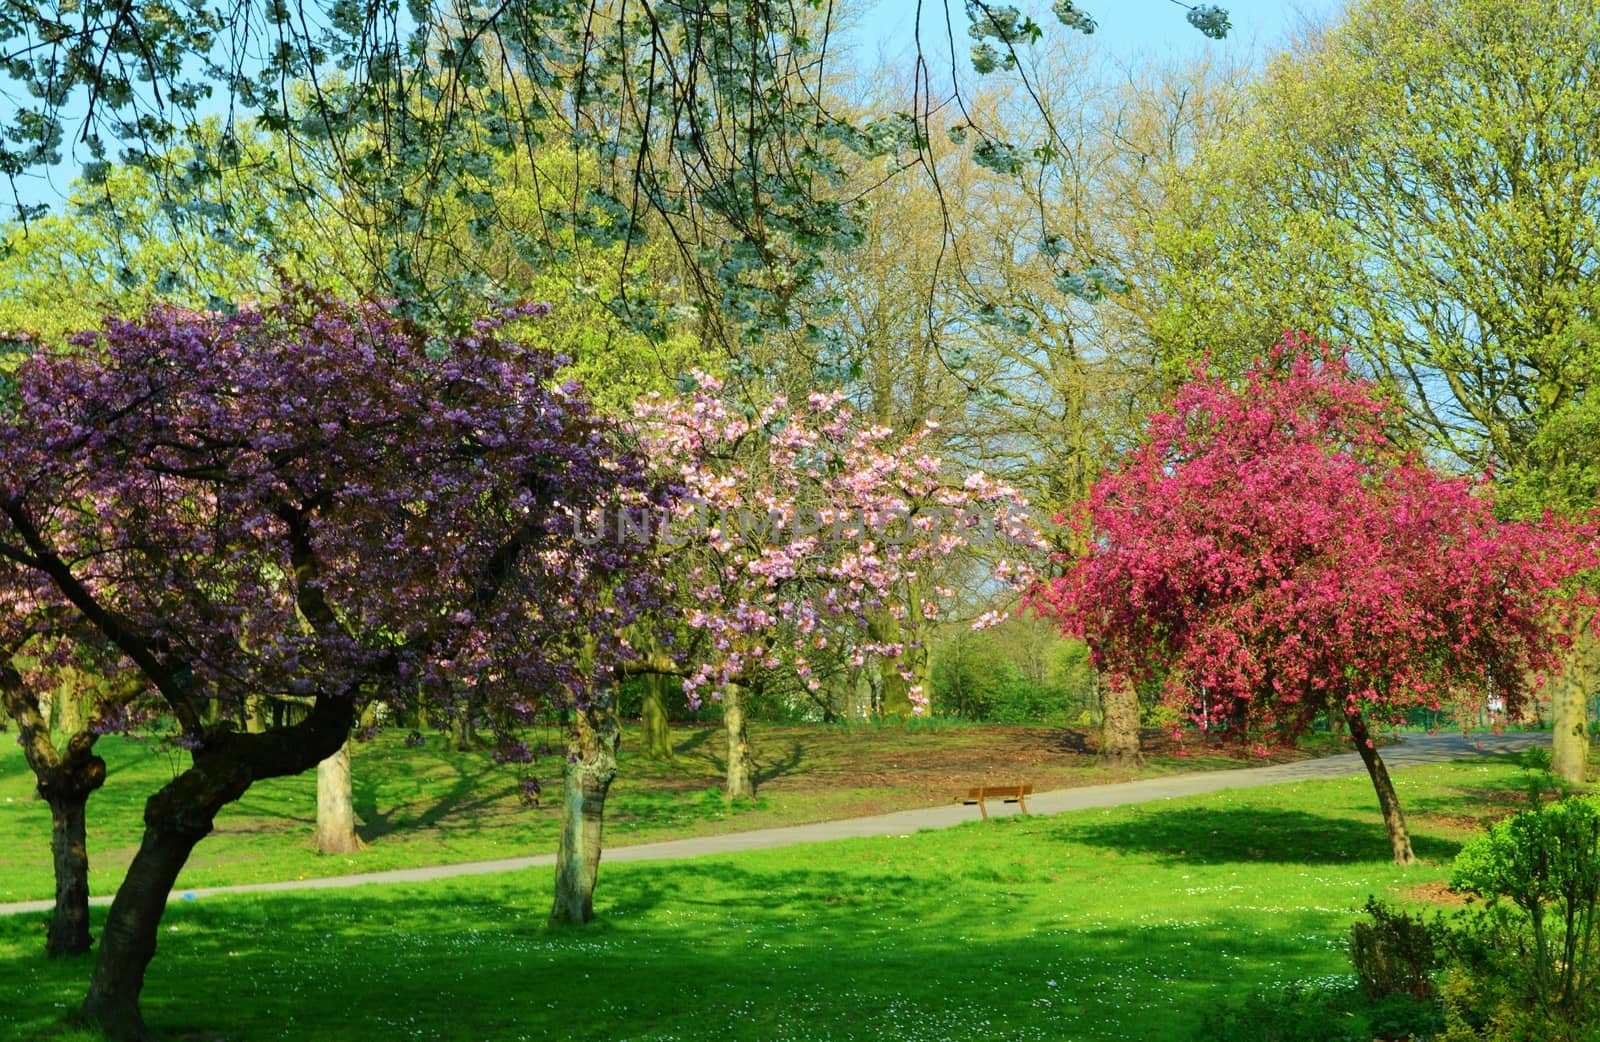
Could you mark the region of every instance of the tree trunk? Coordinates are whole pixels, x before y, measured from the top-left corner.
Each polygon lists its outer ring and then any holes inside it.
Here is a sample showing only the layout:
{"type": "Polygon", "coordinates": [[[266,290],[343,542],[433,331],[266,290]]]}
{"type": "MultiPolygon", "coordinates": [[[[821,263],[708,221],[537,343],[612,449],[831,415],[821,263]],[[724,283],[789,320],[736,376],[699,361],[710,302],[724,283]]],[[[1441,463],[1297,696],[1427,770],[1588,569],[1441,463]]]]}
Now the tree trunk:
{"type": "Polygon", "coordinates": [[[564,769],[563,802],[563,825],[557,855],[554,903],[549,917],[549,925],[581,925],[593,919],[593,899],[602,847],[603,811],[609,788],[616,775],[620,732],[612,691],[597,692],[595,703],[574,712],[574,730],[569,733],[567,762],[564,769]]]}
{"type": "Polygon", "coordinates": [[[28,691],[20,675],[7,663],[0,660],[0,701],[19,725],[18,741],[36,780],[38,795],[48,803],[52,814],[51,850],[56,882],[56,901],[46,939],[46,954],[51,957],[84,954],[91,950],[88,909],[88,861],[86,837],[86,803],[91,794],[103,785],[106,777],[106,762],[92,751],[98,734],[88,725],[71,734],[59,752],[50,739],[48,724],[37,697],[28,691]]]}
{"type": "Polygon", "coordinates": [[[261,696],[251,695],[244,698],[245,731],[250,734],[260,734],[265,732],[268,728],[263,712],[262,700],[261,696]]]}
{"type": "MultiPolygon", "coordinates": [[[[898,661],[885,658],[877,663],[881,695],[880,712],[884,718],[906,719],[913,715],[913,703],[910,690],[912,682],[901,675],[898,661]]],[[[876,613],[869,621],[869,635],[874,641],[890,644],[901,643],[904,638],[901,622],[886,612],[876,613]]]]}
{"type": "Polygon", "coordinates": [[[1570,784],[1581,785],[1586,782],[1589,741],[1585,659],[1589,641],[1583,634],[1587,629],[1586,625],[1574,638],[1562,676],[1552,686],[1552,726],[1553,730],[1552,769],[1557,776],[1570,784]]]}
{"type": "Polygon", "coordinates": [[[1391,842],[1394,861],[1396,865],[1410,865],[1416,862],[1403,814],[1392,781],[1372,739],[1363,718],[1358,710],[1347,709],[1345,715],[1353,742],[1366,767],[1375,788],[1391,842]]]}
{"type": "Polygon", "coordinates": [[[727,746],[725,797],[730,800],[753,797],[755,790],[749,755],[744,691],[741,684],[729,684],[724,691],[722,700],[727,746]]]}
{"type": "Polygon", "coordinates": [[[450,750],[458,752],[469,752],[477,748],[478,742],[472,719],[472,706],[470,701],[458,705],[451,718],[450,741],[450,750]]]}
{"type": "Polygon", "coordinates": [[[1131,682],[1121,678],[1107,677],[1106,682],[1100,685],[1103,704],[1102,711],[1100,761],[1103,766],[1115,769],[1131,769],[1139,767],[1143,762],[1140,746],[1139,711],[1137,692],[1131,682]]]}
{"type": "Polygon", "coordinates": [[[84,729],[89,709],[89,705],[94,693],[91,679],[76,670],[70,670],[56,693],[56,730],[68,735],[76,734],[84,729]]]}
{"type": "MultiPolygon", "coordinates": [[[[80,1012],[87,1023],[100,1029],[113,1042],[144,1042],[151,1037],[143,1022],[139,1004],[145,972],[155,953],[159,922],[175,881],[195,844],[211,829],[209,817],[197,806],[195,820],[187,821],[180,815],[164,825],[148,824],[141,845],[113,902],[104,931],[90,986],[80,1012]]],[[[152,804],[173,786],[152,797],[152,804]]],[[[147,822],[152,820],[147,804],[147,822]]]]}
{"type": "Polygon", "coordinates": [[[301,773],[335,752],[348,736],[354,710],[349,698],[319,698],[304,722],[256,735],[228,730],[207,731],[193,752],[193,765],[149,798],[145,807],[145,834],[106,919],[88,991],[78,1015],[83,1022],[104,1032],[111,1042],[146,1042],[150,1037],[138,1006],[146,969],[156,950],[159,924],[169,894],[194,845],[210,832],[217,811],[244,794],[254,781],[301,773]]]}
{"type": "Polygon", "coordinates": [[[865,721],[870,717],[872,702],[871,671],[863,667],[857,667],[851,670],[846,690],[846,719],[853,723],[865,721]]]}
{"type": "Polygon", "coordinates": [[[347,739],[334,754],[321,762],[317,768],[317,813],[315,839],[317,850],[324,854],[347,854],[361,850],[366,846],[356,833],[350,749],[350,744],[347,739]]]}
{"type": "Polygon", "coordinates": [[[642,675],[643,687],[641,717],[641,753],[647,759],[658,761],[673,761],[674,753],[669,724],[669,697],[672,677],[657,673],[642,675]]]}
{"type": "MultiPolygon", "coordinates": [[[[86,954],[91,950],[93,940],[89,930],[89,905],[88,860],[86,834],[86,803],[94,788],[68,785],[51,788],[45,797],[52,813],[51,846],[55,877],[55,905],[47,933],[46,953],[49,958],[86,954]]],[[[98,775],[104,780],[103,763],[98,775]]]]}

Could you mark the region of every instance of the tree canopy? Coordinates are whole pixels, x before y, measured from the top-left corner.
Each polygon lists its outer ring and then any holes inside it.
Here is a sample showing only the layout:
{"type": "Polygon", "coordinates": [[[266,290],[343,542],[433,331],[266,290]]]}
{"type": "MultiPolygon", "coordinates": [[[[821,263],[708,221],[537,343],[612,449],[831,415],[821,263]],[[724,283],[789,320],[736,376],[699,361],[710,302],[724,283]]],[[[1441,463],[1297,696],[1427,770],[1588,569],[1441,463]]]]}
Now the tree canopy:
{"type": "Polygon", "coordinates": [[[107,921],[84,1013],[118,1040],[144,1037],[137,1001],[165,897],[192,847],[210,831],[215,814],[259,779],[304,771],[341,747],[358,708],[369,699],[489,700],[514,719],[545,699],[582,706],[620,658],[626,629],[656,599],[645,547],[614,540],[578,540],[577,524],[589,511],[660,503],[639,459],[616,447],[575,386],[553,379],[561,361],[513,337],[506,325],[539,318],[539,305],[481,320],[455,340],[442,340],[377,305],[350,305],[318,295],[292,294],[283,304],[224,316],[166,309],[83,336],[75,353],[35,353],[17,369],[15,407],[0,417],[0,626],[9,631],[57,615],[98,635],[157,693],[194,762],[147,802],[145,836],[107,921]],[[271,692],[310,703],[303,721],[259,734],[240,733],[205,710],[271,692]]]}
{"type": "MultiPolygon", "coordinates": [[[[1044,29],[1015,6],[971,0],[954,12],[948,2],[912,26],[917,49],[911,100],[897,111],[858,117],[837,92],[838,26],[845,13],[830,0],[788,4],[759,0],[682,3],[351,4],[330,2],[134,5],[89,0],[69,7],[13,5],[0,12],[0,50],[16,115],[0,129],[0,167],[10,178],[58,160],[68,142],[87,153],[86,176],[95,181],[116,161],[152,163],[179,144],[193,149],[189,163],[168,173],[175,199],[240,162],[241,144],[227,136],[209,143],[191,132],[208,110],[253,117],[262,130],[280,135],[293,181],[313,196],[334,187],[359,202],[372,226],[392,230],[391,248],[373,267],[387,289],[413,309],[442,306],[483,285],[480,271],[466,274],[470,286],[431,282],[419,261],[444,224],[443,207],[462,203],[474,211],[472,226],[486,233],[495,209],[483,186],[499,157],[555,139],[596,161],[539,230],[516,244],[534,265],[558,262],[571,236],[632,249],[653,235],[674,245],[684,264],[686,305],[725,317],[741,341],[783,332],[815,337],[832,303],[819,282],[827,257],[861,241],[859,196],[842,190],[862,159],[895,154],[903,167],[921,164],[931,116],[952,101],[961,109],[960,130],[975,136],[974,161],[1015,173],[1056,143],[1023,141],[965,109],[957,68],[937,78],[923,33],[951,44],[964,24],[974,70],[1018,72],[1017,50],[1041,38],[1044,29]]],[[[662,332],[674,298],[622,277],[615,300],[640,327],[662,332]]],[[[1230,26],[1220,7],[1180,4],[1198,31],[1221,38],[1230,26]]],[[[1095,20],[1083,6],[1063,0],[1051,9],[1068,31],[1093,32],[1095,20]]]]}
{"type": "MultiPolygon", "coordinates": [[[[1398,415],[1373,384],[1353,376],[1341,355],[1302,337],[1289,337],[1237,382],[1198,372],[1150,422],[1147,440],[1097,483],[1073,522],[1084,530],[1084,553],[1066,563],[1065,575],[1034,592],[1033,606],[1088,642],[1098,663],[1124,682],[1163,685],[1164,697],[1210,734],[1235,743],[1298,735],[1324,711],[1348,718],[1358,739],[1365,735],[1364,716],[1398,720],[1412,706],[1437,707],[1458,690],[1477,700],[1499,695],[1515,708],[1542,671],[1558,669],[1572,577],[1596,563],[1595,528],[1552,518],[1537,523],[1498,521],[1482,481],[1443,477],[1394,442],[1398,415]]],[[[1395,836],[1396,860],[1410,860],[1409,840],[1395,836]]]]}

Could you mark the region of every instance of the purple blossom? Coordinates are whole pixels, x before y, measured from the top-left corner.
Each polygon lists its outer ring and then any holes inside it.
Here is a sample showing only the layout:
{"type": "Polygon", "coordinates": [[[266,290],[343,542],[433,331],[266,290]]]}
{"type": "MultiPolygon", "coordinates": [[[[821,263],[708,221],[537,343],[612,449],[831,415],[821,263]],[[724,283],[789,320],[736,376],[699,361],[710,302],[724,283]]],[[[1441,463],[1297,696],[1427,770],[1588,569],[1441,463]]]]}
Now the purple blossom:
{"type": "Polygon", "coordinates": [[[65,646],[42,667],[59,671],[84,649],[125,670],[135,650],[161,649],[141,659],[166,711],[193,737],[211,700],[236,709],[248,694],[270,692],[305,698],[400,699],[452,704],[467,687],[482,719],[527,717],[538,699],[577,699],[626,653],[622,631],[658,604],[661,588],[648,548],[605,539],[586,547],[562,536],[581,512],[658,508],[665,496],[609,423],[593,415],[577,386],[555,387],[559,360],[506,334],[506,322],[543,315],[544,305],[520,305],[478,323],[435,358],[432,337],[378,304],[353,304],[294,290],[281,305],[219,316],[165,308],[79,336],[75,354],[31,354],[15,371],[15,410],[0,415],[0,640],[54,627],[65,646]],[[81,614],[68,586],[122,622],[110,629],[81,614]],[[593,632],[592,668],[578,668],[578,653],[593,632]]]}

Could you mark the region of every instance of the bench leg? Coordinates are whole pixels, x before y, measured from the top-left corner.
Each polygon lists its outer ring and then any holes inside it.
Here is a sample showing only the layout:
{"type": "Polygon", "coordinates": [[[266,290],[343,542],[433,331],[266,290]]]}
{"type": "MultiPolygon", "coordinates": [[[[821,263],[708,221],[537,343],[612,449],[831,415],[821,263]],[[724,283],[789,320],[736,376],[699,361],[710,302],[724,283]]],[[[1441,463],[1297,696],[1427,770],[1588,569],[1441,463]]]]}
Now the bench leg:
{"type": "Polygon", "coordinates": [[[1026,815],[1028,812],[1025,801],[1025,798],[1019,794],[1018,798],[1019,812],[1026,815]]]}
{"type": "Polygon", "coordinates": [[[987,820],[987,815],[986,806],[984,800],[980,797],[977,801],[983,820],[987,820]]]}

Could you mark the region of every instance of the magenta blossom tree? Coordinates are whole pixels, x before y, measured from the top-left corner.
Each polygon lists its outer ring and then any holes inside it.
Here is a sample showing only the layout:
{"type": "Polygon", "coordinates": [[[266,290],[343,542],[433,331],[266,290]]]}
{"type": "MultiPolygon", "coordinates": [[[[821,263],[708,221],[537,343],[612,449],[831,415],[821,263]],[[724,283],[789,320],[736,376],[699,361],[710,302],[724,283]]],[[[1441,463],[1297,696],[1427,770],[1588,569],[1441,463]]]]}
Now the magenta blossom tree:
{"type": "Polygon", "coordinates": [[[1031,592],[1032,607],[1089,643],[1096,661],[1117,683],[1162,683],[1165,698],[1218,738],[1241,743],[1299,735],[1323,711],[1343,717],[1374,782],[1398,864],[1414,860],[1403,816],[1367,721],[1397,719],[1414,706],[1436,707],[1450,690],[1503,698],[1515,710],[1543,671],[1557,669],[1573,577],[1596,563],[1594,527],[1560,522],[1512,523],[1496,520],[1485,482],[1444,477],[1390,440],[1399,416],[1373,385],[1352,374],[1339,352],[1292,335],[1236,384],[1198,372],[1151,421],[1145,442],[1096,484],[1076,517],[1086,549],[1059,578],[1031,592]]]}
{"type": "MultiPolygon", "coordinates": [[[[777,397],[759,409],[738,409],[723,398],[719,380],[697,372],[691,392],[677,397],[648,396],[634,410],[646,454],[682,489],[661,540],[686,626],[696,637],[679,656],[692,702],[706,692],[721,700],[729,728],[729,795],[751,791],[739,689],[764,670],[789,669],[814,690],[820,682],[813,667],[818,654],[839,654],[853,668],[877,661],[903,686],[911,713],[928,708],[927,645],[934,628],[947,621],[954,590],[946,583],[962,562],[985,570],[996,594],[1028,588],[1046,543],[1026,516],[1026,503],[1017,490],[980,472],[953,469],[929,449],[937,422],[906,435],[859,418],[841,393],[812,392],[802,403],[777,397]]],[[[989,611],[975,625],[990,626],[1001,617],[989,611]]]]}
{"type": "Polygon", "coordinates": [[[54,614],[91,631],[137,672],[173,720],[193,763],[146,802],[144,837],[107,917],[82,1015],[118,1042],[146,1038],[138,1000],[167,896],[192,848],[210,831],[215,814],[258,780],[305,771],[339,748],[366,699],[455,698],[468,682],[491,704],[514,714],[547,697],[583,703],[624,654],[621,632],[654,598],[648,546],[578,538],[576,518],[605,507],[648,504],[654,492],[640,461],[617,448],[575,387],[555,380],[560,361],[507,335],[506,320],[537,317],[542,308],[515,309],[448,340],[433,336],[380,307],[294,293],[285,305],[224,316],[165,310],[82,337],[74,354],[33,356],[17,370],[15,404],[0,417],[0,553],[9,602],[47,622],[54,614]],[[227,720],[246,696],[266,693],[310,703],[303,721],[257,734],[239,733],[227,720]],[[216,703],[235,709],[214,725],[206,709],[216,703]]]}

